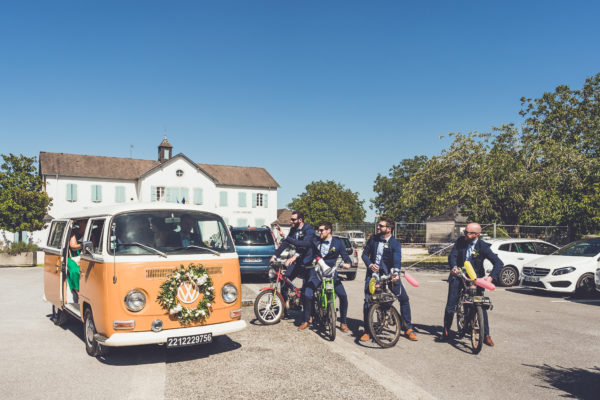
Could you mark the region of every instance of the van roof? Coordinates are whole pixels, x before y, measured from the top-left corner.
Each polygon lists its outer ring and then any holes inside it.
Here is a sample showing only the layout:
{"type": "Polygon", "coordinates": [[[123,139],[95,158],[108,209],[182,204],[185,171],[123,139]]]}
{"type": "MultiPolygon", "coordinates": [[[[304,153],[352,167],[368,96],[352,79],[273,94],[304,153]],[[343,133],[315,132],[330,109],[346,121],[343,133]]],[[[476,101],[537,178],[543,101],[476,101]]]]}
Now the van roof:
{"type": "Polygon", "coordinates": [[[196,205],[158,202],[154,202],[150,203],[128,203],[116,205],[83,208],[80,210],[70,212],[54,217],[57,218],[67,218],[71,219],[104,216],[110,216],[130,211],[138,211],[173,210],[178,211],[201,212],[214,215],[219,215],[212,212],[208,211],[204,207],[196,205]]]}

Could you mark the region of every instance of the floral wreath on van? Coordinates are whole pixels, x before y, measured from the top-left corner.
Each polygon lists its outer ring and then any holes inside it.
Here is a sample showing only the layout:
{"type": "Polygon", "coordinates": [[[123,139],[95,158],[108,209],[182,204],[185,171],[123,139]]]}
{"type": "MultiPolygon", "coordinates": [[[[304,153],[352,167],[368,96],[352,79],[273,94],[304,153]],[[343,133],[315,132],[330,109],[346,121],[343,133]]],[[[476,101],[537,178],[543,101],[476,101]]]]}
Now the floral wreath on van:
{"type": "Polygon", "coordinates": [[[213,282],[205,268],[199,264],[197,265],[192,263],[187,267],[181,265],[179,269],[170,274],[165,282],[160,286],[160,290],[157,301],[163,308],[176,317],[182,324],[187,325],[196,322],[202,322],[206,320],[210,314],[212,303],[215,297],[213,282]],[[189,282],[203,297],[199,300],[198,305],[194,308],[189,308],[181,304],[177,298],[181,285],[189,282]]]}

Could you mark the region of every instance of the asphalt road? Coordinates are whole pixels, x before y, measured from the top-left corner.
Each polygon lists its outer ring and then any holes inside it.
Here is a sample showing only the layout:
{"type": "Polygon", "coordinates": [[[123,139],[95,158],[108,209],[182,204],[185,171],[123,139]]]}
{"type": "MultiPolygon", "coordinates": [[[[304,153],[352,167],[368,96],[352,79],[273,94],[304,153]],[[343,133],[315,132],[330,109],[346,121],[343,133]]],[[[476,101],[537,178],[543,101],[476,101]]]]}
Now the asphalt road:
{"type": "MultiPolygon", "coordinates": [[[[450,344],[437,342],[446,292],[445,273],[418,272],[413,275],[422,283],[419,288],[409,287],[413,316],[420,340],[414,343],[402,338],[393,349],[379,349],[375,343],[361,344],[357,339],[362,318],[362,270],[356,280],[345,283],[350,299],[349,324],[353,334],[343,334],[339,331],[335,342],[328,342],[311,329],[300,332],[294,328],[299,321],[285,320],[275,326],[263,326],[256,323],[251,307],[245,307],[243,316],[249,323],[247,330],[216,339],[212,345],[167,350],[159,345],[113,349],[106,358],[97,359],[87,356],[82,339],[81,324],[73,320],[62,328],[53,325],[49,318],[50,306],[42,301],[42,268],[5,268],[0,270],[0,350],[2,354],[0,377],[3,399],[126,398],[181,399],[196,398],[227,399],[268,397],[289,399],[322,397],[355,399],[432,398],[465,399],[597,398],[600,388],[600,299],[576,300],[553,295],[534,295],[526,289],[499,289],[491,294],[495,307],[490,316],[495,348],[485,347],[479,355],[472,355],[465,342],[458,341],[450,344]]],[[[254,281],[243,284],[243,299],[253,299],[257,290],[266,284],[254,281]]]]}

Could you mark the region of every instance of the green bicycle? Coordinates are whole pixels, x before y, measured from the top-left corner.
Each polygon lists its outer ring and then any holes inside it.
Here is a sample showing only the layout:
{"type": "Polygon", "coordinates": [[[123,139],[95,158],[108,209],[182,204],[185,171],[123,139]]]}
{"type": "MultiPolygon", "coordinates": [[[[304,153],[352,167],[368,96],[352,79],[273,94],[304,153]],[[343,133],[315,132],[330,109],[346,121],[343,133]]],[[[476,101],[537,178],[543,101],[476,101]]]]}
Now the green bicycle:
{"type": "Polygon", "coordinates": [[[337,318],[336,299],[334,287],[334,278],[324,278],[319,288],[315,293],[314,311],[315,325],[329,340],[334,341],[336,336],[336,326],[337,318]]]}

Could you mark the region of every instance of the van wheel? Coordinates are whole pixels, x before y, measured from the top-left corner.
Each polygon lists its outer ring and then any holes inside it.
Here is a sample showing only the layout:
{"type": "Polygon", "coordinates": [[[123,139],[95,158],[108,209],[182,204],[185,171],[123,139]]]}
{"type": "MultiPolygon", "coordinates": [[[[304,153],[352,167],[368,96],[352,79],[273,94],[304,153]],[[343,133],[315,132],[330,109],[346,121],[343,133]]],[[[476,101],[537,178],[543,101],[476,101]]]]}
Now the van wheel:
{"type": "Polygon", "coordinates": [[[594,277],[592,273],[586,273],[581,276],[576,285],[575,294],[580,297],[588,297],[592,296],[595,292],[595,288],[594,277]]]}
{"type": "Polygon", "coordinates": [[[518,271],[512,266],[504,266],[501,270],[499,277],[499,281],[501,285],[507,287],[514,286],[518,281],[518,271]]]}
{"type": "Polygon", "coordinates": [[[62,326],[67,322],[68,318],[68,317],[67,313],[59,309],[54,306],[52,306],[52,320],[54,324],[58,326],[62,326]]]}
{"type": "Polygon", "coordinates": [[[93,357],[97,357],[103,354],[103,349],[94,336],[97,333],[93,319],[91,308],[87,308],[84,314],[84,339],[87,353],[93,357]]]}
{"type": "Polygon", "coordinates": [[[356,272],[352,272],[350,273],[346,273],[346,279],[349,280],[353,280],[357,277],[356,276],[357,273],[356,272]]]}

